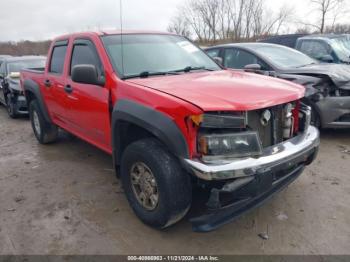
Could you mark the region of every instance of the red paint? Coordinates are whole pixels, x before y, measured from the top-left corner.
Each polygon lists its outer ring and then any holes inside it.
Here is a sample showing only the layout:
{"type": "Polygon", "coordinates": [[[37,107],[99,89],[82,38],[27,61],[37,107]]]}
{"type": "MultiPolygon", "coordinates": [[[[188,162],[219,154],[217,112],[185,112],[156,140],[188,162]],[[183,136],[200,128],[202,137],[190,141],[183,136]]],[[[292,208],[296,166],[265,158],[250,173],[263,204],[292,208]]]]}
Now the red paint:
{"type": "MultiPolygon", "coordinates": [[[[100,36],[106,34],[89,32],[62,36],[52,41],[69,40],[68,50],[66,55],[64,71],[61,77],[48,73],[47,66],[44,75],[32,73],[26,71],[21,73],[21,84],[26,79],[31,79],[39,84],[50,116],[55,124],[109,153],[112,153],[110,116],[109,107],[109,96],[113,106],[120,99],[128,99],[155,109],[165,114],[175,122],[182,132],[188,144],[189,150],[192,158],[196,153],[196,144],[197,128],[190,124],[188,120],[189,115],[201,114],[205,111],[245,111],[268,107],[300,99],[304,94],[304,87],[285,81],[263,76],[230,70],[225,70],[214,72],[196,72],[173,76],[159,76],[140,79],[121,80],[115,73],[100,39],[100,36]],[[75,38],[89,38],[95,45],[105,70],[106,82],[104,87],[74,83],[69,76],[71,55],[73,43],[75,38]],[[63,89],[69,83],[75,90],[69,96],[63,89]],[[51,88],[45,87],[44,82],[48,78],[53,83],[51,88]]],[[[52,50],[52,46],[49,52],[47,65],[49,65],[52,50]]],[[[152,32],[124,32],[128,33],[154,33],[152,32]]],[[[119,32],[111,32],[115,34],[119,32]]]]}

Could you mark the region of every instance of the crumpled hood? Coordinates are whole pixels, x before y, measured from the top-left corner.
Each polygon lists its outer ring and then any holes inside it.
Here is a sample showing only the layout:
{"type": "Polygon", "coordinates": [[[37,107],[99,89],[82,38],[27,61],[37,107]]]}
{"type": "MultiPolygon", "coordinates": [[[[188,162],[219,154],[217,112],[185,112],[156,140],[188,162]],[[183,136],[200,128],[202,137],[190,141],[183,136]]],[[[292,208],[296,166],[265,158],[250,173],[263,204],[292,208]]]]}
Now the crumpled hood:
{"type": "Polygon", "coordinates": [[[350,65],[338,64],[319,63],[319,64],[308,65],[300,68],[290,69],[283,71],[283,73],[288,74],[295,74],[317,76],[317,75],[324,76],[328,76],[338,88],[344,86],[349,88],[350,90],[350,65]]]}
{"type": "Polygon", "coordinates": [[[20,79],[19,78],[15,78],[7,77],[7,81],[9,85],[9,89],[10,88],[17,91],[21,91],[20,83],[20,79]]]}
{"type": "Polygon", "coordinates": [[[304,96],[305,89],[301,86],[290,82],[274,78],[232,70],[220,70],[222,71],[188,73],[179,75],[160,77],[138,78],[126,80],[127,81],[150,88],[169,94],[193,104],[205,111],[223,111],[238,110],[246,111],[264,108],[293,101],[299,99],[304,96]]]}

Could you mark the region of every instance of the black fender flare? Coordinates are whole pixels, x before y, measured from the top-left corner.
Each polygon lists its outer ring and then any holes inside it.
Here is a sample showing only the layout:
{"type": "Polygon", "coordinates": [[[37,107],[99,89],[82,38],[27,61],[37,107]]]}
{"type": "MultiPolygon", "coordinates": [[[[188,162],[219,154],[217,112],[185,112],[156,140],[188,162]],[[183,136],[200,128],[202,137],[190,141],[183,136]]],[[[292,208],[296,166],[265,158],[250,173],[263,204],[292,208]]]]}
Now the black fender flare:
{"type": "Polygon", "coordinates": [[[30,79],[25,79],[23,85],[24,89],[28,107],[29,109],[29,104],[30,100],[28,94],[28,92],[31,92],[34,96],[35,98],[38,102],[41,112],[42,112],[45,119],[48,123],[52,123],[50,116],[49,116],[47,108],[45,104],[40,90],[40,86],[34,81],[30,79]]]}
{"type": "Polygon", "coordinates": [[[120,100],[113,106],[112,117],[112,136],[113,158],[115,166],[119,165],[122,153],[118,149],[121,144],[122,137],[120,129],[118,128],[122,122],[133,124],[144,129],[152,134],[164,144],[171,153],[180,158],[189,158],[189,153],[187,143],[181,131],[174,121],[169,117],[167,115],[152,108],[129,100],[120,100]]]}

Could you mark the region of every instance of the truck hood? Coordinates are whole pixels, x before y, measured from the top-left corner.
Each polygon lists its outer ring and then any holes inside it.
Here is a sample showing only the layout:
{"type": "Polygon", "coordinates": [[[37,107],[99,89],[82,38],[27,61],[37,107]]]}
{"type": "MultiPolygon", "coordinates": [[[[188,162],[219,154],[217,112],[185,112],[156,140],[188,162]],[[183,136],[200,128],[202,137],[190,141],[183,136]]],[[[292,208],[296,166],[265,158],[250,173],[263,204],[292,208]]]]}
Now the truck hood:
{"type": "Polygon", "coordinates": [[[222,70],[220,71],[191,73],[187,73],[179,75],[131,79],[127,81],[163,92],[181,99],[195,105],[205,111],[247,111],[269,107],[285,103],[299,99],[304,96],[305,89],[301,86],[293,83],[278,79],[244,72],[229,70],[222,70]]]}

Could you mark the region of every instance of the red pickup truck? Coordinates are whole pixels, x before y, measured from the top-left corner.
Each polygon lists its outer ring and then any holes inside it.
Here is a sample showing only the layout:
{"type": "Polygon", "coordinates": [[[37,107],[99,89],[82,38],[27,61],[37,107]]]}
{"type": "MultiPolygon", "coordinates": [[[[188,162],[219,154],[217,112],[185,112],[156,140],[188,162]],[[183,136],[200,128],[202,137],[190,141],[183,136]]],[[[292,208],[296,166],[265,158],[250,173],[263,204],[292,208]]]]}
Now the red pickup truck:
{"type": "Polygon", "coordinates": [[[183,218],[192,205],[195,188],[199,188],[207,198],[204,212],[190,218],[194,231],[210,231],[236,218],[240,215],[257,206],[288,185],[301,174],[306,165],[310,164],[317,154],[319,143],[318,129],[310,125],[310,109],[299,101],[304,95],[304,88],[292,83],[259,75],[224,69],[197,47],[184,37],[166,33],[144,32],[89,32],[62,36],[54,40],[49,52],[47,64],[44,71],[25,70],[21,72],[21,82],[29,108],[31,121],[35,136],[41,144],[54,143],[61,128],[113,155],[113,162],[117,174],[121,179],[127,198],[135,214],[145,223],[156,228],[168,227],[183,218]]]}

